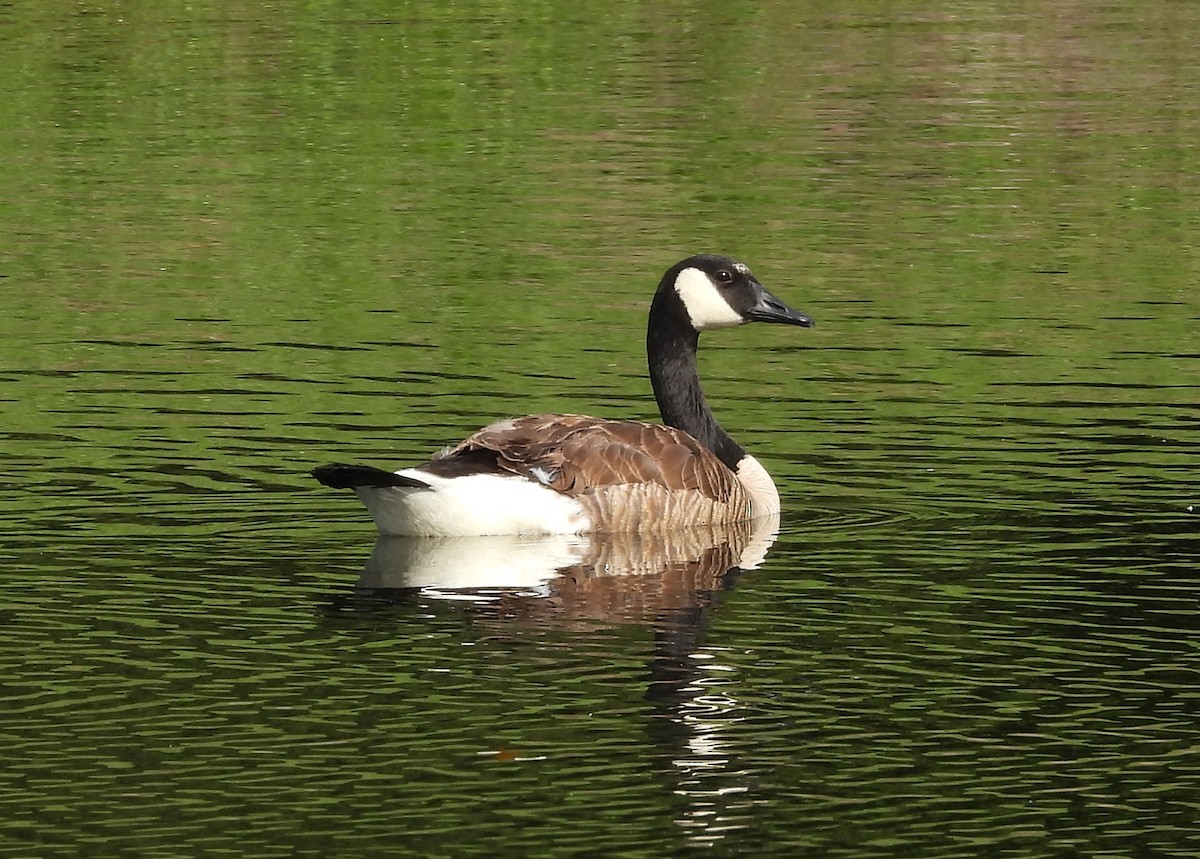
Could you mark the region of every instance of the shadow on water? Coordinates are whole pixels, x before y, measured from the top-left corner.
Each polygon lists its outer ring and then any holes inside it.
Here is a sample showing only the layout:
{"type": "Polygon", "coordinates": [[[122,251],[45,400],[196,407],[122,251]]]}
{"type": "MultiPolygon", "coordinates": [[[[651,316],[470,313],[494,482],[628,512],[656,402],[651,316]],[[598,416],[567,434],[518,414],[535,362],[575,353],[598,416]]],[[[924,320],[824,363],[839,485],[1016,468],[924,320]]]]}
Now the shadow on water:
{"type": "Polygon", "coordinates": [[[701,646],[711,614],[722,594],[734,589],[742,572],[759,567],[779,534],[779,517],[768,517],[749,523],[655,534],[573,535],[543,537],[379,538],[352,593],[336,595],[322,607],[329,620],[400,615],[435,604],[466,613],[472,622],[497,630],[532,626],[577,632],[631,624],[648,625],[654,633],[644,695],[652,710],[647,735],[652,757],[663,762],[662,775],[677,804],[675,818],[692,845],[711,845],[751,823],[746,812],[754,806],[750,769],[739,762],[727,731],[742,717],[729,674],[734,671],[701,646]]]}

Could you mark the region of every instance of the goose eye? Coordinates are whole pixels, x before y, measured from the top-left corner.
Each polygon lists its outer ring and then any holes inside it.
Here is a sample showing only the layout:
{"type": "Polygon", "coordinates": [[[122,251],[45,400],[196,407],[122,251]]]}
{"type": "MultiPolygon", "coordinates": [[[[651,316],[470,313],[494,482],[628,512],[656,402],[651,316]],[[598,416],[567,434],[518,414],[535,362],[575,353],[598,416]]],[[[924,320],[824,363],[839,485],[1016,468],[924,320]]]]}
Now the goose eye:
{"type": "Polygon", "coordinates": [[[731,272],[725,269],[721,269],[716,272],[716,277],[719,282],[723,284],[728,284],[733,282],[733,276],[731,272]]]}

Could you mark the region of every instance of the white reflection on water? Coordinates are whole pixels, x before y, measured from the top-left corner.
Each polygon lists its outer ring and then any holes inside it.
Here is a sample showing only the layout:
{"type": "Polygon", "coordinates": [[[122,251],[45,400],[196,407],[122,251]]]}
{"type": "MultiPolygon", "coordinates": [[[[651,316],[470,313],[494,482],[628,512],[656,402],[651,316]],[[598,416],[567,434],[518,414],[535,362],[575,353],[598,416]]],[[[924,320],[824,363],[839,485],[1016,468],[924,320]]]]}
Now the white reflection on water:
{"type": "Polygon", "coordinates": [[[674,817],[690,843],[709,846],[750,824],[750,809],[757,804],[751,789],[752,772],[739,762],[729,729],[742,719],[743,707],[735,696],[735,669],[721,660],[719,648],[699,647],[713,594],[731,588],[737,572],[759,567],[778,535],[778,516],[725,527],[710,527],[655,534],[576,535],[544,537],[378,538],[357,586],[371,590],[414,590],[433,599],[468,601],[498,612],[502,622],[523,620],[570,628],[636,622],[651,623],[656,635],[646,697],[654,707],[647,757],[669,762],[663,774],[671,792],[682,801],[674,817]]]}
{"type": "Polygon", "coordinates": [[[411,538],[379,537],[357,585],[363,589],[415,589],[432,598],[495,601],[500,599],[547,598],[543,613],[627,622],[634,607],[648,619],[663,610],[695,604],[697,595],[721,588],[722,579],[732,570],[750,570],[760,565],[778,533],[779,517],[766,517],[748,522],[655,533],[537,536],[491,536],[456,538],[411,538]]]}
{"type": "Polygon", "coordinates": [[[750,783],[753,773],[739,764],[727,734],[731,726],[741,720],[741,705],[732,692],[734,682],[728,677],[713,677],[709,672],[734,670],[713,662],[717,653],[700,651],[690,655],[690,661],[696,667],[697,677],[679,689],[676,713],[671,717],[677,720],[687,737],[686,754],[672,760],[680,775],[675,793],[686,801],[676,819],[690,841],[699,845],[713,845],[731,832],[750,825],[749,811],[756,803],[751,792],[750,783]]]}

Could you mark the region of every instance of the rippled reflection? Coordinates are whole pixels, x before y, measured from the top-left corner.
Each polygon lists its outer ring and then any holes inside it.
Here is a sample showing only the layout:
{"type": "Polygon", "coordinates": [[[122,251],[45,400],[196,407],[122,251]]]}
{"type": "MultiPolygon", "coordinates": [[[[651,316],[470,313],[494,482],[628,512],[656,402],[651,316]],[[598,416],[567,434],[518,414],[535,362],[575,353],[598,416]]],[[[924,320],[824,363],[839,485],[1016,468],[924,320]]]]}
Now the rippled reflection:
{"type": "Polygon", "coordinates": [[[651,624],[655,637],[646,696],[654,708],[649,736],[655,747],[649,757],[671,762],[665,775],[669,788],[683,803],[675,818],[691,842],[711,845],[750,822],[746,811],[754,805],[748,769],[740,763],[727,731],[742,718],[734,691],[736,668],[721,661],[721,648],[701,645],[713,596],[734,586],[739,573],[760,566],[779,533],[778,515],[735,525],[646,534],[572,535],[541,537],[498,536],[458,538],[378,538],[357,585],[358,594],[401,601],[410,595],[471,603],[478,618],[495,623],[537,623],[571,629],[636,622],[651,624]]]}
{"type": "Polygon", "coordinates": [[[510,612],[524,605],[525,613],[544,618],[584,618],[612,622],[652,619],[666,611],[695,605],[705,593],[724,588],[730,572],[758,567],[778,534],[779,520],[777,516],[736,524],[656,533],[634,534],[527,536],[491,536],[460,538],[378,538],[357,585],[364,589],[417,589],[425,596],[501,603],[510,612]]]}

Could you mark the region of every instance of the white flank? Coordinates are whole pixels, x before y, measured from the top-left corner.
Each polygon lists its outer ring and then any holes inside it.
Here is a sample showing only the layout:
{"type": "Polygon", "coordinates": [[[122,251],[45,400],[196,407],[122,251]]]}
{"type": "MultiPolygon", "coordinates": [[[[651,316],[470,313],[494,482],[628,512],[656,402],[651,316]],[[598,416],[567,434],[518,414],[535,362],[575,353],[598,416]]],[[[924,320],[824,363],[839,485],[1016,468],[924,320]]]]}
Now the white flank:
{"type": "Polygon", "coordinates": [[[730,327],[743,324],[747,321],[726,302],[707,274],[696,268],[689,267],[680,272],[676,279],[674,287],[684,304],[693,327],[698,331],[714,328],[730,327]]]}
{"type": "Polygon", "coordinates": [[[739,461],[735,474],[751,499],[751,514],[755,517],[780,513],[781,507],[780,498],[776,487],[768,472],[753,456],[747,455],[739,461]]]}
{"type": "Polygon", "coordinates": [[[469,536],[515,534],[571,534],[589,531],[591,521],[577,501],[550,488],[522,477],[482,474],[448,478],[435,476],[416,469],[405,469],[397,473],[429,483],[430,489],[399,487],[359,487],[354,490],[369,511],[381,534],[388,536],[469,536]]]}

